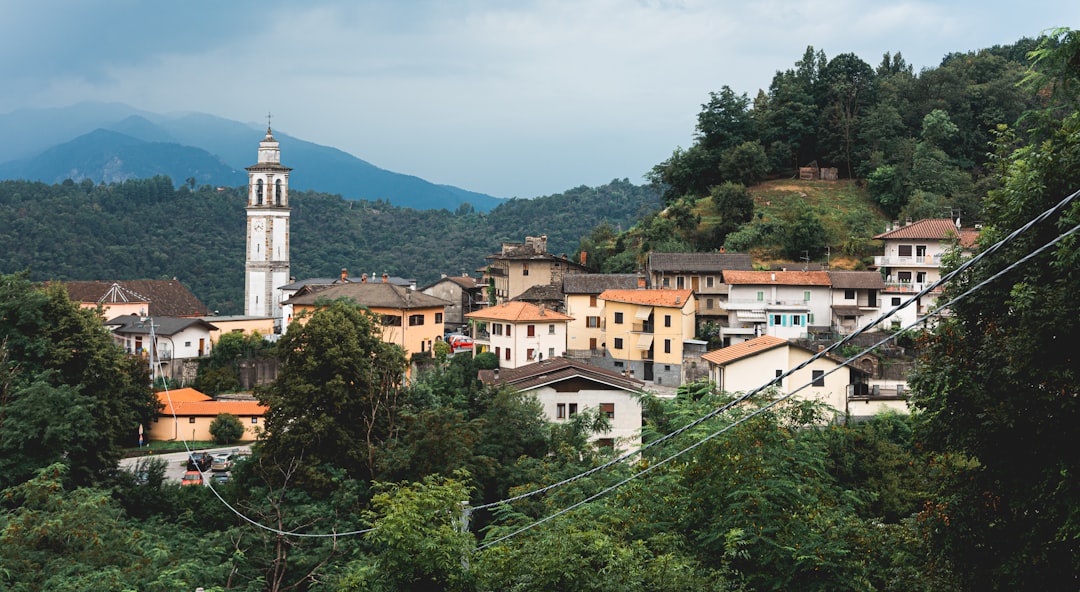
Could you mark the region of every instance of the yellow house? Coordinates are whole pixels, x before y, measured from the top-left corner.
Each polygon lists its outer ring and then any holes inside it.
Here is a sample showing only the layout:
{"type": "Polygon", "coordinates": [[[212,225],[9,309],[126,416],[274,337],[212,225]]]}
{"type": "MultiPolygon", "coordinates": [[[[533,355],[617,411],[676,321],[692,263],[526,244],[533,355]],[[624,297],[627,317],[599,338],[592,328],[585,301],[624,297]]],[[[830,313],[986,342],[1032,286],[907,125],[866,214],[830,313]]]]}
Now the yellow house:
{"type": "Polygon", "coordinates": [[[228,333],[241,333],[245,335],[250,335],[257,333],[265,337],[274,333],[274,318],[242,315],[208,316],[201,318],[217,328],[210,332],[210,339],[212,344],[216,344],[222,335],[228,333]]]}
{"type": "Polygon", "coordinates": [[[447,301],[404,287],[385,282],[362,282],[340,284],[311,292],[299,293],[285,302],[292,305],[294,322],[304,323],[306,317],[315,311],[323,300],[349,299],[367,308],[379,318],[382,325],[382,341],[403,347],[408,356],[415,353],[430,352],[435,341],[443,339],[444,333],[444,317],[447,301]]]}
{"type": "Polygon", "coordinates": [[[644,288],[644,278],[634,274],[569,274],[563,278],[562,290],[564,295],[566,313],[574,318],[567,323],[567,354],[579,359],[589,358],[602,356],[603,350],[601,345],[604,341],[604,303],[599,300],[599,295],[609,289],[627,289],[644,288]]]}
{"type": "Polygon", "coordinates": [[[643,380],[676,387],[683,381],[684,342],[695,337],[695,300],[692,290],[636,289],[613,289],[602,292],[597,298],[604,304],[604,348],[607,354],[601,359],[602,365],[611,364],[613,370],[625,372],[643,380]]]}
{"type": "Polygon", "coordinates": [[[157,392],[158,399],[164,407],[145,432],[146,442],[185,440],[213,440],[210,430],[211,423],[221,414],[226,413],[238,417],[245,430],[241,440],[249,441],[257,439],[260,432],[262,421],[267,408],[255,400],[216,400],[194,389],[186,388],[157,392]]]}

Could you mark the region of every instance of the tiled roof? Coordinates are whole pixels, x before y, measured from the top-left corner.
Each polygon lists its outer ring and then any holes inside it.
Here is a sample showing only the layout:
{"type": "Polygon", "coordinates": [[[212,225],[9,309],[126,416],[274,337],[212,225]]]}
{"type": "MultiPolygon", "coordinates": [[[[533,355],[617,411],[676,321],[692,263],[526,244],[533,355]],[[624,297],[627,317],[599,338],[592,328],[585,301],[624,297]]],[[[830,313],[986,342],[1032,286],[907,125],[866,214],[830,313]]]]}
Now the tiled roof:
{"type": "Polygon", "coordinates": [[[563,300],[563,294],[560,286],[552,284],[547,285],[538,285],[532,286],[513,299],[518,301],[531,302],[557,301],[560,302],[563,300]]]}
{"type": "Polygon", "coordinates": [[[181,388],[167,391],[160,391],[156,393],[159,400],[163,405],[167,405],[170,400],[174,402],[184,402],[207,401],[213,398],[193,388],[181,388]]]}
{"type": "Polygon", "coordinates": [[[177,317],[149,317],[144,321],[142,317],[135,315],[122,315],[106,321],[106,325],[115,327],[114,332],[120,334],[138,335],[143,334],[148,335],[150,331],[150,322],[152,321],[155,334],[159,336],[169,336],[174,335],[194,325],[202,327],[209,331],[217,330],[217,327],[201,318],[177,317]]]}
{"type": "Polygon", "coordinates": [[[709,352],[701,356],[704,360],[716,365],[722,366],[734,361],[790,344],[787,340],[778,337],[763,335],[747,341],[709,352]]]}
{"type": "Polygon", "coordinates": [[[563,284],[562,289],[564,294],[599,294],[608,289],[636,289],[638,285],[638,276],[634,274],[572,274],[563,276],[563,284]]]}
{"type": "Polygon", "coordinates": [[[830,271],[828,274],[833,288],[842,289],[876,289],[883,290],[885,286],[884,281],[880,273],[876,271],[830,271]]]}
{"type": "Polygon", "coordinates": [[[312,285],[305,286],[305,290],[315,291],[299,294],[287,300],[285,304],[302,305],[314,305],[317,299],[334,300],[340,298],[348,298],[363,306],[404,310],[424,308],[443,307],[451,303],[439,298],[389,283],[376,282],[342,283],[321,290],[312,285]]]}
{"type": "MultiPolygon", "coordinates": [[[[118,294],[114,286],[122,288],[125,294],[131,294],[149,301],[147,314],[153,316],[191,317],[208,315],[211,311],[202,303],[178,280],[118,280],[114,281],[86,281],[64,282],[72,301],[92,303],[100,302],[111,293],[118,294]]],[[[114,298],[112,302],[124,301],[121,298],[114,298]]]]}
{"type": "Polygon", "coordinates": [[[743,253],[654,253],[649,254],[648,263],[649,271],[672,272],[719,272],[729,270],[753,270],[752,261],[749,254],[743,253]]]}
{"type": "Polygon", "coordinates": [[[886,232],[875,236],[875,239],[883,240],[898,239],[902,240],[907,239],[950,240],[959,237],[959,231],[954,221],[950,219],[924,219],[886,232]]]}
{"type": "Polygon", "coordinates": [[[606,290],[598,296],[601,300],[652,306],[658,306],[676,308],[682,308],[692,296],[692,290],[685,289],[681,290],[675,289],[637,289],[635,290],[606,290]]]}
{"type": "Polygon", "coordinates": [[[531,303],[516,301],[512,301],[496,306],[491,306],[479,311],[468,313],[464,316],[471,319],[496,320],[516,322],[565,321],[573,320],[573,318],[565,314],[548,309],[544,309],[531,303]]]}
{"type": "Polygon", "coordinates": [[[828,272],[818,271],[725,271],[723,275],[724,282],[731,285],[779,285],[802,286],[831,286],[828,272]]]}
{"type": "Polygon", "coordinates": [[[174,400],[171,406],[165,402],[165,408],[158,414],[164,416],[203,416],[214,417],[222,413],[227,413],[237,416],[262,416],[268,411],[267,407],[256,401],[218,401],[214,400],[204,401],[178,401],[174,400]]]}
{"type": "Polygon", "coordinates": [[[585,379],[610,385],[630,391],[639,391],[645,385],[642,381],[614,372],[562,357],[556,357],[512,369],[500,369],[497,378],[494,370],[482,370],[479,374],[480,380],[486,384],[506,384],[521,390],[534,388],[573,379],[585,379]]]}

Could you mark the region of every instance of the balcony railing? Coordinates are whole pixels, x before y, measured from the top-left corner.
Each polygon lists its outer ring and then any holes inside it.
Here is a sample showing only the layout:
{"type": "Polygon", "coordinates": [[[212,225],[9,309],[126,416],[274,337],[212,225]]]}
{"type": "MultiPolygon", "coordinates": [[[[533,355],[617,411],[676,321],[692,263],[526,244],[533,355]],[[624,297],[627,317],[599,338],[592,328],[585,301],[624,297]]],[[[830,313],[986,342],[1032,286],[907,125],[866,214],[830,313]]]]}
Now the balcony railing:
{"type": "Polygon", "coordinates": [[[941,263],[941,254],[936,255],[912,256],[900,257],[902,256],[874,256],[875,265],[879,267],[886,266],[934,267],[940,267],[941,263]]]}
{"type": "Polygon", "coordinates": [[[632,326],[631,331],[635,333],[654,333],[654,323],[641,322],[643,323],[633,323],[632,326]]]}
{"type": "MultiPolygon", "coordinates": [[[[885,284],[885,292],[891,292],[914,293],[919,292],[929,285],[929,283],[907,282],[887,281],[885,284]]],[[[932,293],[936,293],[942,291],[940,286],[932,291],[932,293]]]]}

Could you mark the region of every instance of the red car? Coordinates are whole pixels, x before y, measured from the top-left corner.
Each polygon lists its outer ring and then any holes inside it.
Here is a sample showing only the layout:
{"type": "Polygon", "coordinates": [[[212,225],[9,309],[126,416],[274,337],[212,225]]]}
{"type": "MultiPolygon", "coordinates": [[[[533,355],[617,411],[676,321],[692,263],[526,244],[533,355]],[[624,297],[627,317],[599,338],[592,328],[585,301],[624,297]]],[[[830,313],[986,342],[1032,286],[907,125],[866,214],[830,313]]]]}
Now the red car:
{"type": "Polygon", "coordinates": [[[446,341],[454,350],[463,349],[472,349],[474,344],[473,339],[467,335],[447,335],[446,341]]]}
{"type": "Polygon", "coordinates": [[[181,481],[181,486],[194,486],[203,484],[202,474],[196,470],[186,471],[181,481]]]}

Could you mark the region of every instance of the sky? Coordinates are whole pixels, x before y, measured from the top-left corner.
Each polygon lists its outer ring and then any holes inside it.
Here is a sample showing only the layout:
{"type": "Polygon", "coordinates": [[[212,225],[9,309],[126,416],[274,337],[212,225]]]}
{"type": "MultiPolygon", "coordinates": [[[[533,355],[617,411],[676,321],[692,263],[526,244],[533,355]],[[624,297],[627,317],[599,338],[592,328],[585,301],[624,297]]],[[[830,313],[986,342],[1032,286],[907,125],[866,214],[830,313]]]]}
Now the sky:
{"type": "Polygon", "coordinates": [[[168,4],[138,0],[5,0],[0,18],[0,114],[28,108],[63,107],[85,101],[119,102],[156,113],[201,112],[262,126],[270,113],[274,130],[345,151],[382,168],[500,197],[536,197],[625,178],[640,185],[651,168],[693,141],[695,118],[710,94],[725,85],[752,98],[781,70],[791,69],[809,45],[831,57],[852,52],[876,68],[885,52],[899,53],[917,70],[937,66],[946,54],[1008,44],[1054,27],[1080,28],[1080,3],[1076,0],[943,0],[939,1],[875,0],[469,0],[187,1],[168,4]]]}

